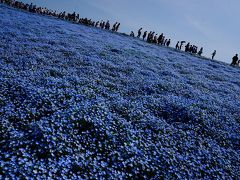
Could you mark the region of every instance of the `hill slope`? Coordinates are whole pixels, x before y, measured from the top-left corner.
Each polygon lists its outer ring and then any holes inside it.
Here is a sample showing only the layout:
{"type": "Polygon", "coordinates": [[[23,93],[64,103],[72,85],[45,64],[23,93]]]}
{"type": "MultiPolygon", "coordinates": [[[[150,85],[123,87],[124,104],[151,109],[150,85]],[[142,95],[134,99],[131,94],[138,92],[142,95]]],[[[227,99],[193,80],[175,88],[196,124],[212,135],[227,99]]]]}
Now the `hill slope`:
{"type": "Polygon", "coordinates": [[[240,89],[239,68],[234,68],[222,63],[198,58],[185,53],[149,44],[139,40],[97,29],[18,11],[0,4],[0,128],[0,174],[8,178],[25,177],[52,178],[56,177],[77,179],[82,178],[108,178],[112,179],[137,177],[158,179],[162,177],[175,178],[210,178],[239,177],[240,169],[240,125],[240,89]]]}

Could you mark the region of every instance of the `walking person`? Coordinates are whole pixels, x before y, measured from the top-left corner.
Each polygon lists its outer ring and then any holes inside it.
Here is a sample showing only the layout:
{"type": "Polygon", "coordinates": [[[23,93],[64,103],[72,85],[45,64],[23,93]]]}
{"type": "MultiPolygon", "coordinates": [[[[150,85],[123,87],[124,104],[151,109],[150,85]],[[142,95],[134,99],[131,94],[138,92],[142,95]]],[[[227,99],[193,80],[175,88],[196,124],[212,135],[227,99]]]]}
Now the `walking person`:
{"type": "Polygon", "coordinates": [[[178,41],[175,47],[178,51],[179,48],[179,41],[178,41]]]}
{"type": "Polygon", "coordinates": [[[214,50],[214,52],[212,54],[212,60],[213,60],[216,54],[216,50],[214,50]]]}
{"type": "Polygon", "coordinates": [[[169,39],[166,43],[166,44],[168,48],[171,42],[171,39],[169,39]]]}
{"type": "Polygon", "coordinates": [[[231,64],[232,66],[236,66],[238,62],[238,54],[236,54],[232,59],[232,63],[231,64]]]}
{"type": "Polygon", "coordinates": [[[161,33],[158,38],[158,44],[161,44],[162,42],[163,37],[163,33],[161,33]]]}
{"type": "Polygon", "coordinates": [[[120,24],[119,22],[116,26],[116,32],[119,30],[120,24]]]}
{"type": "Polygon", "coordinates": [[[140,38],[142,29],[141,27],[138,31],[138,36],[136,37],[140,38]]]}
{"type": "Polygon", "coordinates": [[[134,32],[132,30],[130,34],[131,37],[135,37],[134,32]]]}
{"type": "Polygon", "coordinates": [[[201,47],[198,53],[199,56],[201,56],[203,52],[203,47],[201,47]]]}
{"type": "Polygon", "coordinates": [[[144,41],[147,35],[147,31],[145,31],[142,37],[143,37],[143,39],[144,41]]]}

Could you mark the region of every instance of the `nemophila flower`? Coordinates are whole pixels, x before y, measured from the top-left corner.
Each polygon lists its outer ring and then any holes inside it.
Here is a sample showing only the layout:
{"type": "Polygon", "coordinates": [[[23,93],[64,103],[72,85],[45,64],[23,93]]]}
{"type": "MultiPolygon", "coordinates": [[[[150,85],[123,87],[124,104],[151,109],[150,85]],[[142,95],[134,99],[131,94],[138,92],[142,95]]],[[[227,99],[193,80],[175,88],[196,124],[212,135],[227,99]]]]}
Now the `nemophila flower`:
{"type": "Polygon", "coordinates": [[[240,158],[239,153],[239,94],[239,79],[235,78],[239,73],[239,69],[229,67],[224,64],[201,59],[167,49],[157,47],[119,35],[113,34],[82,26],[77,26],[45,17],[23,13],[0,5],[2,10],[0,36],[5,35],[0,41],[0,114],[0,149],[2,153],[0,157],[1,168],[0,173],[3,179],[30,178],[89,179],[123,179],[132,178],[136,179],[187,178],[216,178],[221,179],[225,177],[237,178],[240,171],[238,166],[240,158]],[[35,22],[44,22],[41,26],[35,22]]]}

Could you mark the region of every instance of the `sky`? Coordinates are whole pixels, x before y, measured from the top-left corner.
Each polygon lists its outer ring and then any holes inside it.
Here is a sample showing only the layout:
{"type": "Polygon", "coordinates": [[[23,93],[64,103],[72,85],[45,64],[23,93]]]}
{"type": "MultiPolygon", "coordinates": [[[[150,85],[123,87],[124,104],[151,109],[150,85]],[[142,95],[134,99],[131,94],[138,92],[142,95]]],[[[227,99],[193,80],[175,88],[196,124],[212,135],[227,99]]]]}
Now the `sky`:
{"type": "Polygon", "coordinates": [[[119,31],[129,34],[133,30],[136,34],[140,27],[148,31],[154,31],[158,34],[163,33],[166,37],[172,41],[170,46],[175,47],[177,41],[181,41],[184,40],[199,47],[203,47],[203,56],[210,57],[213,51],[216,50],[217,52],[215,59],[229,63],[230,63],[232,58],[236,53],[240,54],[240,38],[239,34],[240,30],[240,21],[239,19],[240,13],[239,9],[240,5],[240,0],[21,0],[22,2],[29,3],[31,2],[37,5],[46,7],[53,10],[62,11],[73,12],[75,11],[80,14],[80,17],[85,17],[90,18],[95,21],[102,20],[109,20],[112,24],[117,21],[121,23],[119,31]]]}

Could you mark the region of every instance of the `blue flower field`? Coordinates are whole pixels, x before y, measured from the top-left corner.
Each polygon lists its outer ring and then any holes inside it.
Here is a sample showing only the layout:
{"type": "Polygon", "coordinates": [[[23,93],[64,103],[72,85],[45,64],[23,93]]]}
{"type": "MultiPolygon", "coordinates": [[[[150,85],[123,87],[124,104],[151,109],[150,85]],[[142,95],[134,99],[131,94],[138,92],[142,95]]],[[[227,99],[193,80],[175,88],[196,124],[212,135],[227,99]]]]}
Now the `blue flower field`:
{"type": "Polygon", "coordinates": [[[0,179],[133,179],[238,179],[240,175],[240,68],[230,66],[225,63],[198,57],[169,48],[156,46],[137,39],[120,34],[85,26],[79,25],[45,16],[41,16],[18,10],[0,4],[0,162],[0,179]]]}

